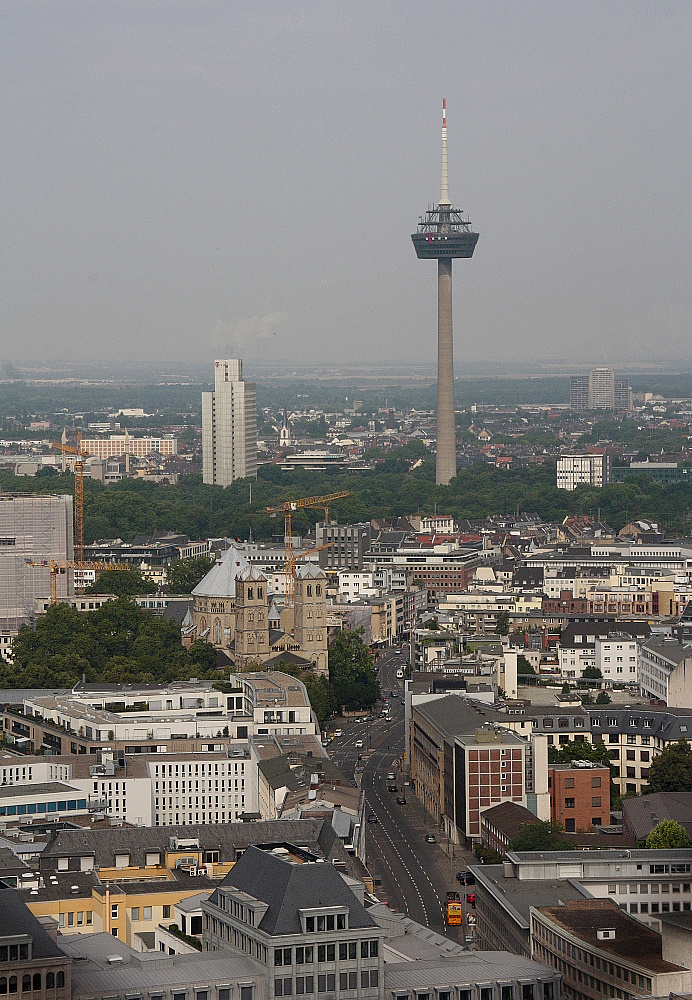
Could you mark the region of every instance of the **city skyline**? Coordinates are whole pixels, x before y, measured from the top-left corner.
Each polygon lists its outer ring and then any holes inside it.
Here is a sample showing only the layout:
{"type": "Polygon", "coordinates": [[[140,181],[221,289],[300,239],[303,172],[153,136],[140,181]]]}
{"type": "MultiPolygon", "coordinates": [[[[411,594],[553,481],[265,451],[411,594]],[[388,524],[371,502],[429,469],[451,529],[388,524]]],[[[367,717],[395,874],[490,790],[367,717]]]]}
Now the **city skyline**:
{"type": "Polygon", "coordinates": [[[210,2],[163,12],[124,1],[102,6],[75,0],[55,8],[12,4],[4,11],[2,82],[6,93],[4,308],[0,334],[1,360],[178,357],[182,360],[231,356],[273,363],[419,361],[434,329],[434,290],[409,254],[408,231],[425,191],[432,202],[438,153],[435,111],[443,95],[452,110],[450,148],[458,197],[483,233],[483,261],[466,269],[468,324],[476,333],[465,360],[563,357],[619,366],[625,354],[640,365],[652,356],[689,358],[690,252],[686,224],[691,186],[685,140],[690,71],[687,48],[692,20],[690,5],[634,3],[612,9],[590,2],[573,9],[462,3],[449,10],[442,39],[429,33],[424,7],[381,3],[364,13],[330,4],[238,10],[210,2]],[[459,38],[470,40],[459,62],[459,38]]]}

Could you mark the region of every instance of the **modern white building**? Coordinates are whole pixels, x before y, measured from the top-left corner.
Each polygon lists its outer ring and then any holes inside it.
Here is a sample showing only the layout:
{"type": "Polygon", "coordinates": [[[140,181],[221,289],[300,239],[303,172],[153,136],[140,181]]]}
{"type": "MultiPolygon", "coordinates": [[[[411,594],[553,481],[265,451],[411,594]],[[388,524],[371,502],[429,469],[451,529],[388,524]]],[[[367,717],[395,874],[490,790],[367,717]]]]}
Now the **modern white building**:
{"type": "Polygon", "coordinates": [[[670,708],[684,708],[692,704],[692,638],[685,636],[682,641],[677,637],[672,637],[655,634],[640,646],[638,654],[638,672],[640,689],[643,695],[663,702],[670,708]],[[687,674],[688,667],[690,671],[689,678],[687,674]]]}
{"type": "Polygon", "coordinates": [[[588,485],[600,488],[610,483],[612,478],[612,460],[609,454],[583,454],[581,455],[562,455],[557,462],[557,488],[572,491],[580,485],[588,485]]]}
{"type": "Polygon", "coordinates": [[[600,670],[604,680],[613,684],[632,683],[637,683],[637,655],[638,643],[632,636],[620,633],[612,633],[606,636],[597,636],[595,640],[595,667],[600,670]]]}
{"type": "Polygon", "coordinates": [[[215,391],[202,393],[202,427],[203,483],[225,486],[240,478],[256,477],[257,465],[257,431],[256,388],[255,383],[245,382],[242,376],[242,361],[238,359],[215,360],[215,391]]]}

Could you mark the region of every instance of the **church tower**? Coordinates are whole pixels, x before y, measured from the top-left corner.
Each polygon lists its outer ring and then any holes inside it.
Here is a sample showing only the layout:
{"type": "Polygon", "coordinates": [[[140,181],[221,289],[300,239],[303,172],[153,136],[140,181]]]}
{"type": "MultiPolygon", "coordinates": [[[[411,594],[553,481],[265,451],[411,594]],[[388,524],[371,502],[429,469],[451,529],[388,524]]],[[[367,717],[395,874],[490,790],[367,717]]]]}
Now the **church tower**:
{"type": "Polygon", "coordinates": [[[235,667],[243,667],[250,663],[263,662],[270,654],[267,583],[266,579],[256,567],[249,567],[236,579],[235,590],[235,667]]]}
{"type": "Polygon", "coordinates": [[[328,654],[326,608],[326,575],[317,565],[309,564],[296,568],[294,599],[294,637],[299,647],[300,655],[311,661],[317,673],[328,675],[328,654]]]}
{"type": "Polygon", "coordinates": [[[291,430],[287,415],[286,409],[284,408],[282,421],[279,434],[279,445],[282,447],[289,447],[291,444],[291,430]]]}

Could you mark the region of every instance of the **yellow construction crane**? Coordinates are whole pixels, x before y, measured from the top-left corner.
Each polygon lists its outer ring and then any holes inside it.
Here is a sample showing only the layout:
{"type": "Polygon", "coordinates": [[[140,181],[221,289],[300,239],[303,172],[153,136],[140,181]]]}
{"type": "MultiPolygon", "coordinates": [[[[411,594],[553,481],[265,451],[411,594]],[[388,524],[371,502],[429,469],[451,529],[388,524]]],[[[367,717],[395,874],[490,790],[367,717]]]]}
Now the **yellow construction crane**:
{"type": "MultiPolygon", "coordinates": [[[[75,455],[74,474],[74,525],[75,569],[87,568],[84,563],[84,541],[83,458],[87,457],[88,453],[81,450],[81,432],[78,432],[76,440],[76,448],[63,442],[53,442],[51,446],[65,454],[75,455]]],[[[82,594],[84,589],[82,573],[77,582],[77,592],[82,594]]]]}
{"type": "MultiPolygon", "coordinates": [[[[275,517],[279,514],[284,514],[284,539],[286,583],[286,600],[287,606],[291,606],[293,589],[292,585],[295,574],[295,559],[304,557],[308,552],[299,557],[294,557],[292,553],[292,516],[294,512],[305,508],[322,507],[325,514],[324,518],[325,522],[329,522],[329,507],[332,502],[349,496],[349,491],[341,491],[327,495],[288,501],[276,507],[266,507],[267,512],[271,517],[275,517]]],[[[313,549],[309,552],[318,551],[318,549],[313,549]]]]}
{"type": "MultiPolygon", "coordinates": [[[[50,605],[57,604],[57,584],[58,576],[64,575],[66,570],[70,568],[76,569],[111,570],[122,571],[131,569],[129,565],[121,563],[117,564],[106,562],[83,562],[69,561],[61,562],[53,560],[47,560],[31,561],[27,560],[27,566],[50,566],[50,605]]],[[[80,573],[80,588],[77,593],[82,593],[84,588],[83,577],[80,573]]]]}

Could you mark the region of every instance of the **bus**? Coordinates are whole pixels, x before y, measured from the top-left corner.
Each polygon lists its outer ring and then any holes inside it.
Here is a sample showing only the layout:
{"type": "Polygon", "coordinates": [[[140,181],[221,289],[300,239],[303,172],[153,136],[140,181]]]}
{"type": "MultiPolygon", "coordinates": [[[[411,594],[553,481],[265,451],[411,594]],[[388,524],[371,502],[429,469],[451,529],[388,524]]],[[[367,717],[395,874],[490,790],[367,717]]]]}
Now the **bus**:
{"type": "Polygon", "coordinates": [[[447,924],[450,926],[460,926],[462,923],[462,905],[461,901],[447,901],[447,924]]]}

